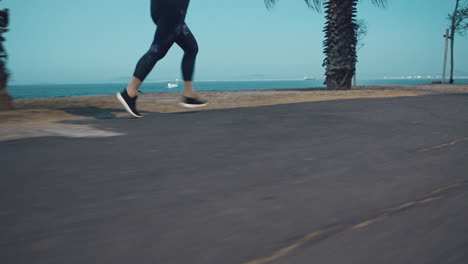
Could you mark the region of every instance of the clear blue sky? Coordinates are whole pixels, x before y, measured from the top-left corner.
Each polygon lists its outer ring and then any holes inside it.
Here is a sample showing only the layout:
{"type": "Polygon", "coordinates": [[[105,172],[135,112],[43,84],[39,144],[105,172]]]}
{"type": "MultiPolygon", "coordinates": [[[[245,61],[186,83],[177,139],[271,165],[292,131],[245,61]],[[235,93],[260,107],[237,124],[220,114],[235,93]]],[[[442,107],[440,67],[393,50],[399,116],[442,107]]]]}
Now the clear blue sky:
{"type": "MultiPolygon", "coordinates": [[[[84,0],[76,1],[54,0],[2,0],[0,8],[9,7],[11,12],[11,31],[4,35],[7,39],[6,46],[10,56],[8,65],[12,73],[12,84],[61,83],[87,83],[128,82],[137,61],[149,48],[155,29],[149,14],[149,0],[84,0]]],[[[282,0],[273,10],[267,11],[262,0],[191,0],[186,22],[194,33],[200,46],[195,78],[201,80],[285,79],[301,78],[307,76],[322,76],[324,14],[308,9],[302,0],[282,0]]],[[[381,78],[385,76],[440,75],[442,70],[444,40],[442,36],[448,24],[446,16],[454,7],[455,0],[388,0],[388,8],[384,9],[373,6],[370,0],[361,0],[357,15],[368,22],[368,34],[364,40],[365,46],[359,51],[358,74],[361,78],[381,78]]],[[[151,81],[180,78],[180,62],[183,52],[175,45],[167,56],[158,64],[147,79],[151,81]]],[[[456,36],[456,76],[468,76],[468,37],[456,36]]]]}

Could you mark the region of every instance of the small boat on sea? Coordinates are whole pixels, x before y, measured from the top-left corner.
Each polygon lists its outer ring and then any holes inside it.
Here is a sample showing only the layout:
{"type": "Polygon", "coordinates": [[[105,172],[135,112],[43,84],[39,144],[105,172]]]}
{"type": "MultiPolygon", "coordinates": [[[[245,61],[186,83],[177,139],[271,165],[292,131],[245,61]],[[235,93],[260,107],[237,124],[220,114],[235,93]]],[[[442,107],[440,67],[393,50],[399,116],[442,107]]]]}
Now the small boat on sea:
{"type": "Polygon", "coordinates": [[[178,80],[177,78],[175,83],[168,83],[167,86],[169,88],[178,88],[178,80]]]}
{"type": "Polygon", "coordinates": [[[304,80],[314,80],[317,78],[311,77],[304,77],[304,80]]]}

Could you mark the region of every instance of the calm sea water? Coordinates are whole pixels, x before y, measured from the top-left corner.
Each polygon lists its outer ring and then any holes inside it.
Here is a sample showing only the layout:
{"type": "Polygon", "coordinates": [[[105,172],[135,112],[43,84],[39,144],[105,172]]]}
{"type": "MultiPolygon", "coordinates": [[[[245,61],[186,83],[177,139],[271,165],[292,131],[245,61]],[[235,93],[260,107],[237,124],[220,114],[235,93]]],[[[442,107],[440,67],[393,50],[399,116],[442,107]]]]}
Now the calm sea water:
{"type": "MultiPolygon", "coordinates": [[[[105,95],[114,94],[122,90],[126,85],[125,83],[117,84],[113,83],[111,84],[61,84],[39,85],[12,85],[8,87],[8,91],[15,99],[34,98],[61,97],[90,96],[88,95],[105,95]]],[[[207,82],[202,81],[194,83],[196,91],[214,91],[237,90],[254,90],[277,89],[312,88],[324,88],[323,80],[287,80],[283,81],[211,81],[207,82]]],[[[358,85],[411,85],[432,83],[432,80],[426,79],[404,79],[390,80],[368,80],[358,81],[358,85]]],[[[162,83],[144,83],[140,89],[145,93],[168,92],[178,92],[182,91],[182,83],[179,82],[179,88],[167,88],[167,82],[162,83]]],[[[468,83],[468,79],[457,79],[455,83],[468,83]]]]}

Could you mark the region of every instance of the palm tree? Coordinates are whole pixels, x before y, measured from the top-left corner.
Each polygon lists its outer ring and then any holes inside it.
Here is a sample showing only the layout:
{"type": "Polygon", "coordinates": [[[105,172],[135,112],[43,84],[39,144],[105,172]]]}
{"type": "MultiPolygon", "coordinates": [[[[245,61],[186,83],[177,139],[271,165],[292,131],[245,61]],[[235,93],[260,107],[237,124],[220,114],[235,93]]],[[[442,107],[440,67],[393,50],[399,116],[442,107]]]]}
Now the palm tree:
{"type": "MultiPolygon", "coordinates": [[[[326,17],[326,22],[324,30],[325,34],[324,47],[325,58],[323,64],[325,68],[325,83],[330,90],[347,90],[351,88],[351,84],[352,78],[355,73],[355,67],[357,59],[356,52],[357,39],[356,36],[357,25],[355,19],[357,11],[356,6],[360,0],[304,0],[309,7],[319,11],[322,4],[325,8],[326,17]]],[[[268,9],[280,0],[264,0],[268,9]]],[[[385,6],[387,0],[372,0],[373,3],[379,6],[385,6]]]]}
{"type": "Polygon", "coordinates": [[[463,36],[468,28],[468,2],[465,2],[461,8],[459,7],[460,1],[456,0],[455,8],[453,13],[448,15],[448,19],[451,23],[450,28],[451,32],[450,35],[451,55],[450,68],[450,79],[449,83],[454,83],[453,75],[454,67],[454,45],[455,33],[458,33],[463,36]]]}
{"type": "Polygon", "coordinates": [[[6,89],[7,83],[9,76],[8,70],[6,68],[6,63],[7,55],[5,50],[3,46],[3,42],[5,40],[2,34],[8,31],[7,26],[8,28],[8,16],[9,14],[8,9],[0,10],[0,110],[12,110],[12,98],[8,93],[6,89]]]}

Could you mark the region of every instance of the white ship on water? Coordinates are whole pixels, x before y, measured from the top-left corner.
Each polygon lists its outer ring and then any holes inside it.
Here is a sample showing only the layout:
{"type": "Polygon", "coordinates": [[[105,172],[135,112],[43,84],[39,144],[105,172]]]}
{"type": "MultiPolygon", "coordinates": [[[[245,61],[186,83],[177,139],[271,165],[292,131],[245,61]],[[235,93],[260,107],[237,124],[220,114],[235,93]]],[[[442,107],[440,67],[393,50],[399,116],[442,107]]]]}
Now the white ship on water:
{"type": "Polygon", "coordinates": [[[178,88],[179,87],[178,83],[178,79],[177,78],[175,83],[168,83],[167,86],[169,88],[178,88]]]}

